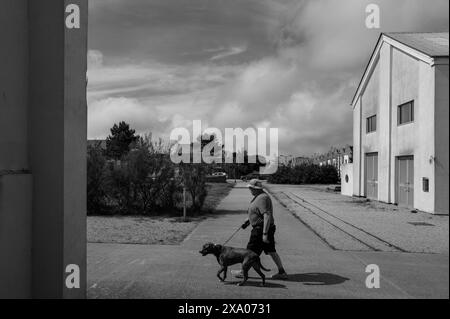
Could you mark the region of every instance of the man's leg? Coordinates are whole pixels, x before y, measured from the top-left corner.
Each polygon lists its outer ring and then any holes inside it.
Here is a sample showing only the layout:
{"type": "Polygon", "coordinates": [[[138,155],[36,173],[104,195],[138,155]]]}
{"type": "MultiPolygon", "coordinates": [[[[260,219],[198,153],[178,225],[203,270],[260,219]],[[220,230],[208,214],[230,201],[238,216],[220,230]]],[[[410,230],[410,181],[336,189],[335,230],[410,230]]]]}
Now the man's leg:
{"type": "Polygon", "coordinates": [[[276,251],[275,246],[275,234],[276,228],[274,225],[269,231],[269,244],[266,244],[266,253],[268,253],[271,257],[276,265],[278,269],[278,273],[271,276],[271,279],[287,279],[288,277],[286,272],[284,268],[280,257],[276,251]]]}
{"type": "Polygon", "coordinates": [[[284,268],[280,257],[277,252],[271,252],[269,254],[273,260],[276,265],[278,269],[278,273],[281,274],[286,274],[286,272],[284,268]]]}
{"type": "Polygon", "coordinates": [[[288,279],[288,276],[282,264],[281,259],[278,254],[277,252],[269,252],[269,254],[278,268],[278,273],[272,275],[270,278],[276,280],[284,280],[288,279]]]}

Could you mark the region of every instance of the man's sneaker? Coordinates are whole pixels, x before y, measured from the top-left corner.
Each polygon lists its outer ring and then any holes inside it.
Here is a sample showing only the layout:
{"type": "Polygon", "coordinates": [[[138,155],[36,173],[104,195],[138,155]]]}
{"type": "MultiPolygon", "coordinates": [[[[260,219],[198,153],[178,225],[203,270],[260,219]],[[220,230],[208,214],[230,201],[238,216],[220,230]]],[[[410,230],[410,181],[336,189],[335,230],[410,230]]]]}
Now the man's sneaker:
{"type": "Polygon", "coordinates": [[[231,274],[236,278],[243,278],[243,274],[242,270],[231,270],[231,274]]]}
{"type": "Polygon", "coordinates": [[[270,279],[277,280],[287,280],[288,278],[288,277],[287,273],[283,272],[285,273],[281,273],[273,274],[270,278],[270,279]]]}

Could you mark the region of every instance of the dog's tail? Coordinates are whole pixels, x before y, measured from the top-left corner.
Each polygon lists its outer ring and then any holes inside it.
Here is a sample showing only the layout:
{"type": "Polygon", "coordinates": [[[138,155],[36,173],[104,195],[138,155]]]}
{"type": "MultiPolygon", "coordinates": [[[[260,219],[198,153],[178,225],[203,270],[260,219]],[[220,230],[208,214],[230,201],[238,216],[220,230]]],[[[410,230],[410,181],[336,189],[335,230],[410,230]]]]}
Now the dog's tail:
{"type": "Polygon", "coordinates": [[[262,264],[260,260],[259,261],[259,265],[261,269],[267,272],[272,271],[269,269],[265,268],[262,264]]]}

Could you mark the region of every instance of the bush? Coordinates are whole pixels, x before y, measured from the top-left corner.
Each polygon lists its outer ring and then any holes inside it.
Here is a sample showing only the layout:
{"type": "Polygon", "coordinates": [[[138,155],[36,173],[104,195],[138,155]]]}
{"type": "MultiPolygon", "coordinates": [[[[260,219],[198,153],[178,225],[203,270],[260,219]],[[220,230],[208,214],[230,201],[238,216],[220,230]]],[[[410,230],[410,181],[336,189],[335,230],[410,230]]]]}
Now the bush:
{"type": "Polygon", "coordinates": [[[207,193],[206,182],[207,164],[182,164],[178,166],[179,174],[175,174],[175,166],[170,159],[169,150],[161,141],[153,142],[150,135],[139,138],[130,145],[130,151],[122,155],[120,159],[108,159],[99,145],[88,148],[88,183],[87,187],[88,209],[88,215],[120,214],[125,215],[154,215],[164,213],[170,213],[183,208],[182,186],[184,182],[188,194],[187,199],[190,205],[189,211],[200,212],[203,206],[207,193]]]}
{"type": "Polygon", "coordinates": [[[337,169],[333,166],[330,165],[326,166],[321,166],[313,164],[303,164],[295,167],[280,166],[276,173],[268,177],[268,182],[274,184],[335,184],[339,182],[339,179],[337,169]]]}
{"type": "Polygon", "coordinates": [[[169,211],[174,208],[174,199],[173,195],[176,190],[174,178],[174,168],[167,155],[160,153],[154,147],[150,140],[141,137],[132,150],[119,161],[112,161],[108,169],[108,194],[114,210],[122,214],[145,215],[155,214],[164,211],[169,211]]]}
{"type": "Polygon", "coordinates": [[[134,214],[134,210],[132,198],[132,183],[126,163],[122,163],[122,161],[109,161],[107,166],[106,191],[108,198],[109,209],[112,214],[134,214]]]}
{"type": "Polygon", "coordinates": [[[191,210],[198,212],[202,209],[207,193],[206,183],[207,169],[205,164],[180,164],[180,169],[179,184],[184,185],[187,191],[190,195],[191,201],[191,210]]]}
{"type": "Polygon", "coordinates": [[[100,145],[90,146],[89,145],[87,153],[87,211],[88,215],[97,214],[102,212],[105,208],[106,189],[105,188],[106,178],[105,169],[106,159],[100,145]]]}

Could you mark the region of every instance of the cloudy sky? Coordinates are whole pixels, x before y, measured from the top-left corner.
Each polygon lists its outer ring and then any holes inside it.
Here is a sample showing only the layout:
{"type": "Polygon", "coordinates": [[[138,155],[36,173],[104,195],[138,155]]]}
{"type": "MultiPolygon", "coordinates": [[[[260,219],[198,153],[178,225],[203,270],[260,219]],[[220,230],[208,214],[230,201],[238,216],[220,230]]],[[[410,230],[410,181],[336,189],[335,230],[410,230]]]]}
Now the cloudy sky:
{"type": "Polygon", "coordinates": [[[105,138],[114,123],[124,120],[140,133],[148,133],[168,139],[172,129],[176,127],[190,127],[193,120],[202,120],[204,127],[230,128],[265,127],[279,128],[280,154],[305,155],[326,151],[331,146],[352,143],[352,116],[350,102],[380,32],[407,31],[448,31],[448,0],[211,0],[90,0],[88,109],[89,113],[89,138],[105,138]],[[365,27],[365,8],[370,3],[379,4],[381,11],[381,30],[370,30],[365,27]]]}

